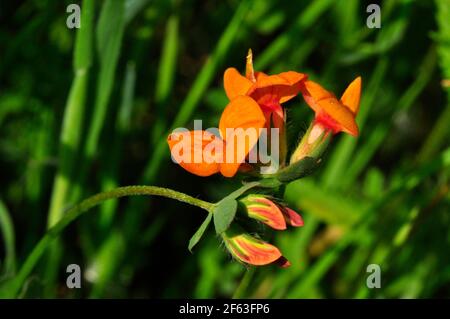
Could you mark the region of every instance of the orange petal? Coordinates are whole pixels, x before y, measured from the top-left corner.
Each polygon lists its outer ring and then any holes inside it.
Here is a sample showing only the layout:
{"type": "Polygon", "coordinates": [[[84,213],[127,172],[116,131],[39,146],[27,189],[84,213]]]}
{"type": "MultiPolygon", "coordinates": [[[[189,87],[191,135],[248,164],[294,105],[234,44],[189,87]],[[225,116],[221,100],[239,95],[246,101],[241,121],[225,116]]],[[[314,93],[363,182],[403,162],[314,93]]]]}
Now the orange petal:
{"type": "Polygon", "coordinates": [[[253,82],[240,74],[235,68],[228,68],[224,74],[224,87],[227,97],[231,100],[235,98],[240,95],[245,95],[252,86],[253,82]]]}
{"type": "Polygon", "coordinates": [[[256,71],[255,74],[256,81],[258,81],[263,78],[268,77],[270,76],[265,73],[260,71],[256,71]]]}
{"type": "Polygon", "coordinates": [[[222,136],[226,143],[226,147],[224,151],[224,163],[219,167],[223,176],[230,177],[235,175],[240,165],[253,147],[257,142],[260,134],[260,130],[265,124],[265,118],[258,104],[251,98],[247,96],[238,96],[229,103],[223,112],[219,124],[219,129],[222,136]]]}
{"type": "Polygon", "coordinates": [[[277,94],[281,97],[280,99],[280,103],[283,103],[291,99],[297,95],[299,93],[300,89],[300,83],[305,80],[306,80],[307,76],[305,74],[292,71],[287,71],[289,72],[284,72],[277,75],[279,76],[286,80],[290,85],[290,86],[285,87],[281,87],[279,93],[277,94]]]}
{"type": "Polygon", "coordinates": [[[316,83],[308,80],[304,82],[303,96],[308,105],[314,110],[317,116],[324,113],[339,124],[341,126],[341,130],[355,136],[358,136],[358,128],[355,120],[355,116],[350,109],[341,104],[332,93],[324,89],[323,87],[316,83]]]}
{"type": "Polygon", "coordinates": [[[257,83],[251,88],[247,94],[251,96],[260,103],[264,104],[264,103],[276,101],[278,103],[284,103],[297,95],[301,89],[301,84],[306,78],[305,74],[292,71],[288,71],[275,75],[267,75],[261,72],[257,72],[257,83]]]}
{"type": "Polygon", "coordinates": [[[343,94],[340,101],[344,105],[351,110],[354,115],[355,115],[355,117],[359,110],[360,103],[361,89],[362,83],[361,77],[357,77],[347,88],[343,94]]]}
{"type": "Polygon", "coordinates": [[[199,176],[209,176],[220,171],[220,163],[222,159],[224,144],[222,139],[209,132],[197,130],[198,131],[191,131],[177,132],[170,134],[167,140],[171,151],[172,160],[189,172],[199,176]]]}
{"type": "Polygon", "coordinates": [[[274,75],[267,75],[262,72],[257,72],[257,88],[261,88],[278,85],[282,85],[291,86],[296,84],[307,78],[305,74],[292,71],[284,72],[274,75]]]}
{"type": "Polygon", "coordinates": [[[304,82],[304,89],[302,90],[303,96],[306,102],[316,113],[322,111],[319,104],[317,102],[321,100],[332,99],[336,99],[336,97],[330,92],[324,89],[322,86],[315,82],[308,80],[304,82]]]}
{"type": "Polygon", "coordinates": [[[318,101],[320,108],[324,110],[326,114],[327,114],[334,120],[341,125],[341,130],[354,136],[356,136],[359,134],[358,127],[355,120],[354,115],[349,109],[341,104],[337,99],[333,98],[334,99],[327,99],[318,101]]]}

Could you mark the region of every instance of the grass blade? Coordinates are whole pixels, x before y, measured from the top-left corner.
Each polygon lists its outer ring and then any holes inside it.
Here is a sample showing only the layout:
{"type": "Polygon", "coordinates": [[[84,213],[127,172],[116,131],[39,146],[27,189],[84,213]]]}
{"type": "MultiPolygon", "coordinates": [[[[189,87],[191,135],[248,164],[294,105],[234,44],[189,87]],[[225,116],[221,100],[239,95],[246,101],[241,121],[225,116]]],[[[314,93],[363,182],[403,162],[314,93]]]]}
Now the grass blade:
{"type": "Polygon", "coordinates": [[[4,204],[0,199],[0,228],[2,235],[4,243],[5,249],[5,256],[4,260],[2,264],[2,270],[1,274],[5,277],[9,277],[15,274],[16,268],[15,238],[14,227],[8,211],[4,204]]]}

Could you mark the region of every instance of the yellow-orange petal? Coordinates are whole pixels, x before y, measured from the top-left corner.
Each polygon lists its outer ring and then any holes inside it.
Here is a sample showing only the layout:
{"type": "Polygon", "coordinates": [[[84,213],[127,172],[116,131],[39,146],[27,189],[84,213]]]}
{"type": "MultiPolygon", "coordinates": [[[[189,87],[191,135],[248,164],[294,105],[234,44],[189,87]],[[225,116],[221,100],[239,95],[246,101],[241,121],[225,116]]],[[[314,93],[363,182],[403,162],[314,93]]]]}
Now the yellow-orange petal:
{"type": "Polygon", "coordinates": [[[241,95],[245,95],[252,86],[253,82],[240,74],[235,68],[228,68],[224,74],[224,87],[227,97],[231,100],[241,95]]]}
{"type": "Polygon", "coordinates": [[[345,106],[330,92],[324,89],[323,87],[316,83],[308,80],[304,82],[303,96],[308,105],[313,109],[318,116],[322,115],[324,113],[340,125],[340,130],[341,130],[355,136],[359,134],[357,125],[355,120],[355,116],[351,110],[345,106]]]}
{"type": "Polygon", "coordinates": [[[175,132],[169,135],[167,140],[170,148],[173,161],[178,164],[190,173],[200,176],[208,176],[220,172],[220,163],[222,159],[224,144],[223,140],[219,137],[206,131],[196,130],[198,131],[191,131],[175,132]]]}
{"type": "Polygon", "coordinates": [[[290,86],[298,83],[306,79],[306,74],[300,73],[293,71],[284,72],[274,75],[267,75],[262,72],[257,72],[257,77],[256,88],[263,88],[271,86],[282,85],[290,86]]]}
{"type": "Polygon", "coordinates": [[[246,156],[257,142],[262,128],[265,124],[265,117],[258,104],[251,98],[247,96],[238,96],[229,103],[223,112],[219,124],[219,129],[222,137],[226,142],[224,152],[224,162],[220,166],[221,174],[227,177],[231,177],[235,175],[239,168],[240,164],[244,161],[246,156]]]}
{"type": "Polygon", "coordinates": [[[258,103],[263,104],[270,102],[283,103],[293,98],[300,92],[301,84],[306,78],[305,74],[292,71],[284,72],[274,75],[267,75],[262,72],[257,72],[256,78],[256,82],[247,94],[252,96],[258,103]]]}
{"type": "Polygon", "coordinates": [[[317,102],[321,100],[332,99],[336,99],[335,95],[325,89],[317,83],[310,80],[306,80],[308,81],[304,81],[303,90],[302,89],[303,96],[306,102],[316,113],[322,111],[319,104],[317,102]]]}
{"type": "Polygon", "coordinates": [[[255,77],[257,82],[260,79],[267,77],[268,77],[270,76],[265,73],[261,71],[255,71],[255,77]]]}
{"type": "Polygon", "coordinates": [[[277,75],[279,76],[286,80],[290,85],[285,87],[281,87],[279,90],[278,94],[281,98],[280,99],[280,103],[283,103],[291,99],[297,95],[300,91],[300,83],[305,80],[306,80],[307,76],[305,74],[292,71],[287,71],[289,72],[284,72],[277,75]]]}
{"type": "Polygon", "coordinates": [[[361,89],[362,83],[361,77],[357,77],[356,79],[352,81],[343,94],[340,100],[343,105],[350,109],[355,116],[358,113],[360,104],[361,89]]]}
{"type": "Polygon", "coordinates": [[[349,109],[344,106],[336,99],[326,99],[318,102],[320,108],[324,110],[331,118],[341,125],[341,130],[349,134],[354,136],[358,136],[359,132],[358,127],[355,120],[354,115],[349,109]]]}

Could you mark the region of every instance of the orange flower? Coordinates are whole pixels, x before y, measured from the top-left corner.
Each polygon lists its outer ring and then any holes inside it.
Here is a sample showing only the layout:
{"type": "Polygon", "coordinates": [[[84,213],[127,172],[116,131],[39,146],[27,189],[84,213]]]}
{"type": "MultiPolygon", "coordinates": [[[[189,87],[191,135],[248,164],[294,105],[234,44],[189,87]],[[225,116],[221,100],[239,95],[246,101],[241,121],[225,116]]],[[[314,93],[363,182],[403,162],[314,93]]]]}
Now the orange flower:
{"type": "Polygon", "coordinates": [[[292,71],[284,72],[274,75],[267,75],[262,72],[253,72],[252,52],[249,50],[246,67],[246,77],[242,76],[235,68],[228,68],[224,74],[224,86],[226,94],[231,101],[238,96],[244,95],[249,96],[259,104],[266,118],[266,125],[269,126],[271,117],[276,128],[283,124],[281,120],[284,120],[284,113],[281,107],[281,104],[293,98],[300,92],[302,82],[307,79],[305,74],[292,71]]]}
{"type": "Polygon", "coordinates": [[[223,176],[230,177],[234,176],[250,151],[257,142],[260,134],[260,129],[265,126],[265,118],[259,106],[254,100],[246,96],[238,96],[227,105],[222,114],[219,124],[220,137],[206,131],[188,131],[172,133],[168,138],[168,142],[171,152],[173,160],[180,164],[183,168],[192,173],[201,176],[208,176],[220,172],[223,176]]]}
{"type": "MultiPolygon", "coordinates": [[[[249,153],[258,141],[261,128],[265,127],[269,128],[272,124],[281,129],[281,134],[284,134],[284,113],[280,104],[289,100],[299,93],[306,75],[291,71],[269,76],[261,72],[254,73],[251,50],[247,58],[246,77],[240,75],[236,69],[230,68],[225,71],[224,78],[225,91],[231,101],[224,110],[220,120],[219,127],[220,137],[205,131],[187,131],[174,133],[168,136],[168,143],[174,160],[189,172],[201,176],[208,176],[220,172],[223,176],[230,177],[234,176],[249,153]],[[247,131],[252,128],[253,132],[247,131]]],[[[282,137],[280,148],[283,162],[285,153],[285,142],[282,137]]]]}
{"type": "Polygon", "coordinates": [[[282,255],[278,248],[270,244],[252,236],[244,232],[228,231],[222,235],[226,247],[235,259],[248,264],[259,266],[275,263],[282,267],[287,267],[291,264],[282,255]]]}
{"type": "Polygon", "coordinates": [[[359,110],[361,90],[361,77],[357,77],[346,89],[340,100],[337,99],[334,94],[324,89],[323,87],[316,83],[308,80],[303,82],[302,91],[303,96],[308,105],[316,112],[315,123],[321,125],[325,130],[329,130],[335,134],[342,131],[357,137],[359,133],[355,118],[359,110]]]}

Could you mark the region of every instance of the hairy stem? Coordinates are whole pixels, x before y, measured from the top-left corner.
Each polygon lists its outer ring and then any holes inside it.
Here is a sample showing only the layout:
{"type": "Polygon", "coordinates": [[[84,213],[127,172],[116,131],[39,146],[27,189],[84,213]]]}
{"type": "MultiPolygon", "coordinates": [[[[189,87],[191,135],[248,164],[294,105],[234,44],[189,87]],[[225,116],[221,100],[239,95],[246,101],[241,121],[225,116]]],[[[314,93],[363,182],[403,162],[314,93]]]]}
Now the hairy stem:
{"type": "Polygon", "coordinates": [[[44,236],[38,243],[25,261],[17,276],[11,281],[0,288],[0,297],[15,297],[37,263],[51,242],[71,223],[91,208],[100,204],[109,199],[113,199],[127,196],[148,195],[165,197],[173,199],[199,207],[211,213],[212,213],[215,204],[201,200],[180,192],[165,188],[153,186],[125,186],[91,196],[68,210],[63,216],[60,221],[48,230],[44,236]]]}

